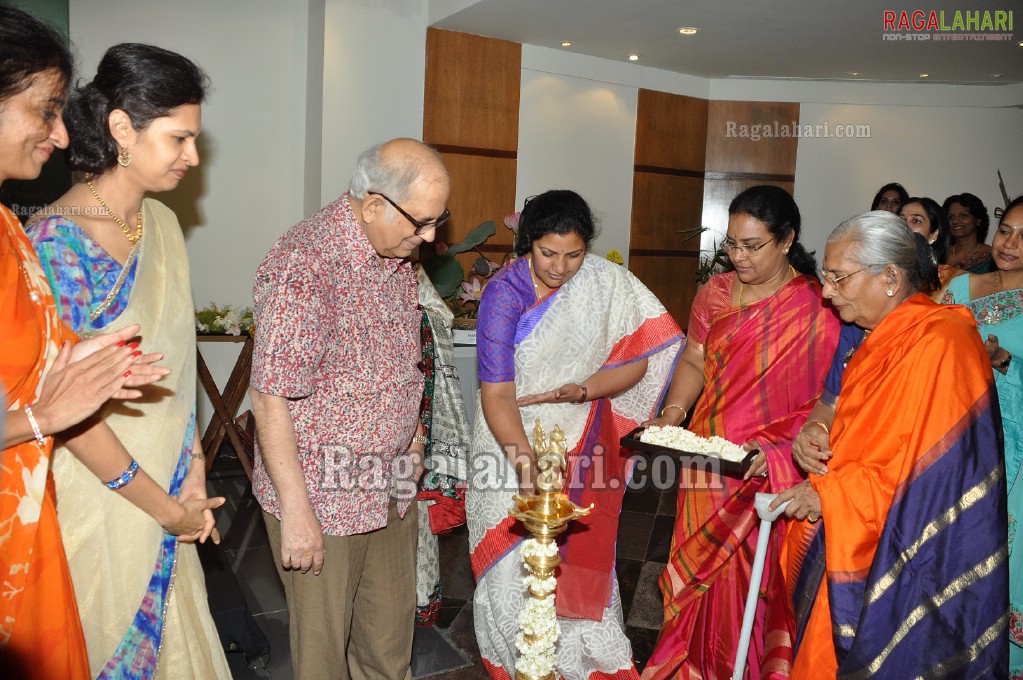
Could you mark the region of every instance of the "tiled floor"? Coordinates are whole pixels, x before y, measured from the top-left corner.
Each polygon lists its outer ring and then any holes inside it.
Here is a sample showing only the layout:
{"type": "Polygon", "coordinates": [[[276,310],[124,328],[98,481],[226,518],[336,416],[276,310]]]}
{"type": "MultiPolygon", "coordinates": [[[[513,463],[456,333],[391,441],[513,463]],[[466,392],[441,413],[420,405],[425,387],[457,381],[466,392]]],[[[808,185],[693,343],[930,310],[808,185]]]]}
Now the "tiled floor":
{"type": "MultiPolygon", "coordinates": [[[[283,590],[275,570],[260,510],[233,453],[225,446],[217,460],[209,479],[210,494],[224,495],[228,500],[218,517],[218,528],[222,534],[221,553],[234,575],[254,620],[269,643],[270,653],[248,661],[241,652],[227,654],[235,680],[254,678],[293,679],[288,643],[288,617],[283,590]]],[[[661,600],[656,581],[667,559],[674,518],[676,495],[674,489],[662,493],[654,489],[627,492],[623,503],[618,542],[617,570],[629,638],[637,664],[642,668],[651,652],[661,623],[661,600]]],[[[481,664],[473,630],[472,599],[474,584],[469,562],[467,535],[463,526],[457,532],[439,537],[444,607],[435,628],[417,628],[414,645],[413,675],[457,680],[488,677],[481,664]]]]}

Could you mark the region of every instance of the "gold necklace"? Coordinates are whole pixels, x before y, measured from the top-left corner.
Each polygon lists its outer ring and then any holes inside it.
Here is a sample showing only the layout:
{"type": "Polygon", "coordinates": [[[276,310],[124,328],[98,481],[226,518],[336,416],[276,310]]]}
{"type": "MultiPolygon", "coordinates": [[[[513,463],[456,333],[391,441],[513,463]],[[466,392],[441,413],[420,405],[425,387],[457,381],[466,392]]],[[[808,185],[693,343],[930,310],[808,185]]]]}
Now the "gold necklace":
{"type": "MultiPolygon", "coordinates": [[[[769,295],[761,299],[765,299],[774,295],[790,280],[798,275],[791,264],[787,268],[791,274],[791,278],[788,277],[783,277],[783,279],[776,289],[769,295]]],[[[742,309],[747,305],[743,304],[742,300],[744,289],[744,283],[739,279],[739,292],[738,296],[739,308],[742,309]]]]}
{"type": "Polygon", "coordinates": [[[143,213],[141,204],[136,217],[136,226],[134,234],[126,223],[119,218],[109,207],[98,194],[90,178],[85,181],[92,194],[97,201],[106,212],[122,230],[126,238],[134,245],[141,237],[143,232],[143,213]]]}
{"type": "Polygon", "coordinates": [[[950,260],[954,260],[957,262],[963,259],[969,258],[982,244],[978,242],[970,252],[960,258],[960,260],[955,260],[955,255],[957,244],[953,244],[951,249],[950,260]]]}

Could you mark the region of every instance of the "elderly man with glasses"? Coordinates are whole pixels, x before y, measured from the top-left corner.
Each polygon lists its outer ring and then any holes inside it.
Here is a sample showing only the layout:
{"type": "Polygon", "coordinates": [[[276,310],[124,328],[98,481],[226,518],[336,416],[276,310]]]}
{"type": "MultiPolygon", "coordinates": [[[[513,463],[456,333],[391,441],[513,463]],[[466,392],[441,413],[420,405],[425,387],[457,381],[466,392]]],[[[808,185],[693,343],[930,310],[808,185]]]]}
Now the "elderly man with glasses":
{"type": "Polygon", "coordinates": [[[409,678],[415,609],[416,506],[413,502],[426,439],[419,417],[423,388],[417,279],[408,256],[447,219],[450,178],[438,153],[414,139],[397,139],[370,148],[360,155],[347,193],[287,231],[274,246],[256,273],[254,292],[257,328],[250,391],[259,434],[252,490],[262,509],[289,607],[291,651],[295,678],[409,678]]]}

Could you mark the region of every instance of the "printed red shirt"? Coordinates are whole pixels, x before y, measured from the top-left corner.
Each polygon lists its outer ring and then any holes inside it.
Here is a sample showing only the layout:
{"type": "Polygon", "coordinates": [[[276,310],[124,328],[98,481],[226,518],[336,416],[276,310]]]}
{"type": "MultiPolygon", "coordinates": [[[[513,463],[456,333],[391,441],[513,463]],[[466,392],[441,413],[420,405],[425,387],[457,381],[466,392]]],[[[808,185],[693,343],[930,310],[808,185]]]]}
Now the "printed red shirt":
{"type": "MultiPolygon", "coordinates": [[[[276,243],[257,271],[254,287],[256,332],[251,384],[258,391],[288,398],[310,501],[326,535],[348,535],[367,532],[385,526],[391,493],[396,490],[402,516],[414,496],[407,450],[417,427],[423,387],[417,281],[410,261],[378,257],[358,222],[345,195],[287,231],[276,243]]],[[[252,492],[264,510],[280,519],[280,503],[265,468],[257,441],[252,492]]]]}

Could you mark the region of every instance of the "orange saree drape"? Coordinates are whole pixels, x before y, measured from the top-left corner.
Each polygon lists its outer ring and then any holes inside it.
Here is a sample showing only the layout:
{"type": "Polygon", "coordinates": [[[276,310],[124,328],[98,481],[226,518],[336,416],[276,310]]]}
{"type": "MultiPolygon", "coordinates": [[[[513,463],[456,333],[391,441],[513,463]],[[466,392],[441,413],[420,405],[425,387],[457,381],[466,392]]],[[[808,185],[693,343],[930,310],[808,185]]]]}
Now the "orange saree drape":
{"type": "MultiPolygon", "coordinates": [[[[734,274],[722,274],[708,282],[694,304],[694,317],[700,313],[698,305],[716,306],[706,341],[705,387],[695,406],[690,429],[701,436],[717,435],[741,444],[754,439],[767,454],[768,477],[743,481],[693,469],[682,470],[677,516],[669,562],[660,580],[666,619],[643,678],[680,677],[707,680],[731,678],[760,523],[753,502],[756,492],[778,492],[802,480],[791,458],[791,444],[819,395],[838,340],[839,322],[830,309],[824,306],[818,282],[798,275],[771,297],[743,308],[731,307],[730,298],[734,274]]],[[[784,521],[772,533],[748,658],[750,679],[788,675],[792,644],[786,619],[784,580],[777,565],[784,534],[784,521]]]]}
{"type": "Polygon", "coordinates": [[[990,363],[968,310],[938,305],[919,293],[894,309],[865,340],[846,368],[832,431],[833,456],[827,475],[809,478],[821,498],[822,522],[793,524],[786,544],[795,564],[789,571],[797,624],[795,662],[791,678],[907,678],[920,677],[1005,678],[1008,666],[1008,598],[1005,487],[998,419],[990,363]]]}
{"type": "MultiPolygon", "coordinates": [[[[57,522],[53,485],[49,473],[52,438],[43,447],[33,440],[2,450],[0,470],[0,673],[5,679],[72,680],[90,677],[86,649],[73,588],[57,522]]],[[[34,403],[45,374],[61,344],[75,338],[56,316],[52,295],[19,221],[5,208],[0,205],[0,288],[5,292],[0,301],[0,373],[8,412],[34,403]]]]}

